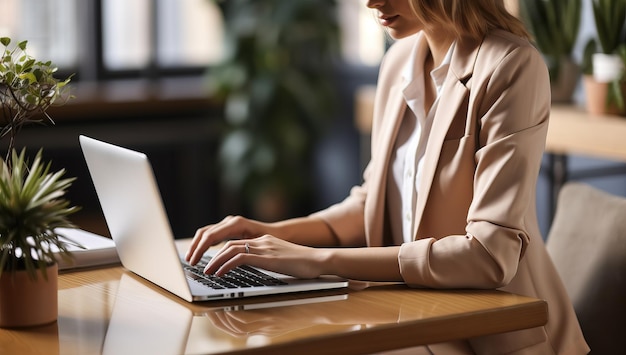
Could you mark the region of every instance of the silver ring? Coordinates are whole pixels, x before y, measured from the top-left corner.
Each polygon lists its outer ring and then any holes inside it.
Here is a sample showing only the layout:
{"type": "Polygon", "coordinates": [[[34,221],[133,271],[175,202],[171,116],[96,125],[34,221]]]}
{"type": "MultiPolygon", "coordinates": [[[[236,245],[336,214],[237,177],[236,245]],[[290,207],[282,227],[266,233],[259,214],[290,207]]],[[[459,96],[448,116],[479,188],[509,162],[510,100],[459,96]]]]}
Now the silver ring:
{"type": "Polygon", "coordinates": [[[245,253],[248,254],[250,253],[249,244],[250,243],[245,243],[244,248],[245,246],[245,253]]]}

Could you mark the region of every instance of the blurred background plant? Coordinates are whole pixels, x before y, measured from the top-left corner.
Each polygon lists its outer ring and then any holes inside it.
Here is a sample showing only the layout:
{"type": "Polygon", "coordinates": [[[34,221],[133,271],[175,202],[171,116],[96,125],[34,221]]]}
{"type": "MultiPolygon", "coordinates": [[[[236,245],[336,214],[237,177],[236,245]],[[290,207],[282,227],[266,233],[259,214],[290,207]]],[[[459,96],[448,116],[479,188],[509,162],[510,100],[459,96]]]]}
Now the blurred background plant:
{"type": "Polygon", "coordinates": [[[259,219],[276,220],[297,212],[299,203],[311,198],[310,183],[313,174],[310,162],[314,147],[337,108],[333,80],[335,64],[339,50],[339,30],[335,0],[230,0],[217,2],[224,14],[227,54],[225,60],[207,71],[207,80],[212,98],[223,101],[223,133],[219,154],[221,180],[228,193],[230,203],[242,203],[236,208],[259,219]]]}
{"type": "Polygon", "coordinates": [[[611,113],[626,114],[626,108],[624,100],[626,83],[625,79],[626,57],[626,0],[591,0],[595,27],[595,36],[586,43],[583,53],[583,72],[586,76],[586,86],[587,96],[596,96],[601,102],[591,104],[599,109],[591,109],[598,113],[611,113]],[[607,92],[601,95],[593,95],[592,90],[601,90],[607,92]]]}
{"type": "Polygon", "coordinates": [[[580,68],[573,58],[573,54],[580,29],[582,0],[521,0],[520,7],[522,16],[533,37],[535,44],[544,57],[549,69],[552,86],[553,101],[570,101],[580,74],[580,68]]]}

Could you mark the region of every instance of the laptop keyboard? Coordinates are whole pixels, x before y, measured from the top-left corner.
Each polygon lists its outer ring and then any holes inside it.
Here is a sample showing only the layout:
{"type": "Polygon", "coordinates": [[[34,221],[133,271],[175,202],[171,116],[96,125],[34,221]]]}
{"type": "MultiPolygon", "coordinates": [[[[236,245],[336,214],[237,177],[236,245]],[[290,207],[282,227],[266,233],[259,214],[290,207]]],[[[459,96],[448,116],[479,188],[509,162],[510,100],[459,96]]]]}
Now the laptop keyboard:
{"type": "Polygon", "coordinates": [[[183,263],[187,276],[194,280],[203,284],[213,289],[222,289],[245,288],[260,286],[273,286],[286,285],[285,282],[251,267],[244,265],[234,268],[223,276],[219,277],[214,275],[208,275],[203,272],[204,268],[210,259],[210,257],[203,257],[194,267],[185,262],[183,263]]]}

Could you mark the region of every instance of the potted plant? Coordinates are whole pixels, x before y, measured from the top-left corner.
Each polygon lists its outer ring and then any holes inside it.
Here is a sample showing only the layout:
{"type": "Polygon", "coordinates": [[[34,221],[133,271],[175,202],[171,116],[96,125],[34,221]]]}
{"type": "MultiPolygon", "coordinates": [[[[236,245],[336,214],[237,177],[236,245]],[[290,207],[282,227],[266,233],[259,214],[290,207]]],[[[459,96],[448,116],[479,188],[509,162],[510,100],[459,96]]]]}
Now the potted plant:
{"type": "Polygon", "coordinates": [[[323,132],[324,124],[333,114],[336,107],[333,77],[339,37],[335,0],[275,0],[267,1],[245,0],[220,1],[226,28],[226,43],[229,53],[221,64],[207,69],[207,77],[212,97],[223,102],[224,112],[223,133],[219,154],[221,179],[230,197],[227,202],[234,203],[241,202],[241,206],[226,206],[264,220],[278,220],[298,209],[298,204],[311,198],[311,158],[316,140],[323,132]]]}
{"type": "Polygon", "coordinates": [[[625,85],[624,80],[624,71],[626,60],[626,46],[624,34],[626,27],[626,0],[593,0],[592,4],[597,38],[592,38],[587,44],[584,51],[584,81],[587,109],[591,114],[622,114],[626,113],[624,102],[625,85]]]}
{"type": "Polygon", "coordinates": [[[552,102],[570,102],[580,74],[580,68],[573,58],[574,47],[579,34],[582,2],[581,0],[523,0],[520,5],[522,18],[523,18],[533,36],[536,46],[543,55],[550,72],[552,95],[552,102]]]}
{"type": "Polygon", "coordinates": [[[43,162],[41,150],[30,160],[24,148],[19,153],[15,147],[17,134],[24,125],[31,123],[53,122],[45,112],[57,99],[65,96],[69,78],[61,82],[53,76],[57,69],[52,63],[38,61],[26,53],[26,40],[10,48],[11,38],[3,37],[0,42],[4,49],[0,55],[0,139],[8,139],[8,149],[5,158],[0,157],[0,327],[20,327],[49,323],[57,320],[57,256],[70,257],[66,244],[55,231],[59,227],[74,228],[68,217],[79,208],[70,206],[64,195],[74,179],[64,177],[65,171],[51,172],[51,164],[43,162]]]}

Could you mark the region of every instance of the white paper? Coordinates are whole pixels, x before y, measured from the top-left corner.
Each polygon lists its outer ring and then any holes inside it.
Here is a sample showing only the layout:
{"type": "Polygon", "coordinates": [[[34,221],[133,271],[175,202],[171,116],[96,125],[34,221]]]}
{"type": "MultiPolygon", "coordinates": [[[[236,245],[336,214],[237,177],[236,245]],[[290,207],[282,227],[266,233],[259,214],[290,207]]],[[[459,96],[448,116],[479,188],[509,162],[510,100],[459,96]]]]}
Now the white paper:
{"type": "Polygon", "coordinates": [[[112,264],[119,263],[119,258],[116,250],[114,240],[106,237],[80,229],[58,228],[54,231],[63,237],[59,239],[66,243],[66,247],[72,254],[72,258],[67,260],[59,256],[57,259],[59,266],[59,270],[63,270],[112,264]]]}

